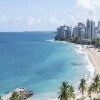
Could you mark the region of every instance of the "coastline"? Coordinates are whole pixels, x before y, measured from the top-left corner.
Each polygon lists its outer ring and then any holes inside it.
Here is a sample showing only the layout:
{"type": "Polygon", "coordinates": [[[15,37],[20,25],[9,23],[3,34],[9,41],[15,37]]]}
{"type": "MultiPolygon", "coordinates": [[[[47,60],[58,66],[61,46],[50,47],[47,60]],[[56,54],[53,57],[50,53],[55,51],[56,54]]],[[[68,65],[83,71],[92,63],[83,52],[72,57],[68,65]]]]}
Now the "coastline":
{"type": "Polygon", "coordinates": [[[92,64],[95,69],[95,74],[100,74],[100,54],[99,49],[95,48],[91,46],[85,45],[81,45],[84,51],[87,53],[88,57],[92,64]]]}

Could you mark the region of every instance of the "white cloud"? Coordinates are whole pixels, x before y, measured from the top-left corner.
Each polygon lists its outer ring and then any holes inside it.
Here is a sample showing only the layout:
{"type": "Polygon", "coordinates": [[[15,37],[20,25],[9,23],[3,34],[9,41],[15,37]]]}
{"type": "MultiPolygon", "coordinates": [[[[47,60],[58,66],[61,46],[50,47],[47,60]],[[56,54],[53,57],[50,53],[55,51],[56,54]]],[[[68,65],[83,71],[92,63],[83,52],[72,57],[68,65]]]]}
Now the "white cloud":
{"type": "MultiPolygon", "coordinates": [[[[57,26],[66,24],[66,20],[67,21],[65,13],[64,14],[63,19],[60,15],[60,18],[59,15],[55,15],[51,14],[49,17],[49,23],[53,25],[57,25],[57,26]]],[[[62,14],[63,16],[63,13],[62,14]]]]}
{"type": "Polygon", "coordinates": [[[2,16],[1,18],[0,16],[0,23],[5,24],[9,23],[8,22],[8,18],[6,16],[2,16]]]}
{"type": "Polygon", "coordinates": [[[30,16],[28,17],[28,21],[27,21],[29,25],[36,25],[41,23],[41,20],[39,19],[35,19],[34,17],[30,16]]]}
{"type": "Polygon", "coordinates": [[[22,18],[18,17],[14,20],[14,24],[20,26],[18,25],[22,25],[24,22],[22,18]]]}
{"type": "MultiPolygon", "coordinates": [[[[85,17],[89,17],[93,19],[97,19],[100,18],[99,16],[100,16],[98,13],[100,12],[100,7],[99,3],[100,5],[100,0],[76,0],[76,6],[78,7],[78,11],[79,11],[83,12],[83,15],[88,15],[85,17]]],[[[79,13],[80,13],[81,12],[79,12],[79,13]]]]}
{"type": "Polygon", "coordinates": [[[49,21],[50,23],[55,25],[59,23],[58,19],[54,16],[52,15],[49,16],[49,21]]]}
{"type": "Polygon", "coordinates": [[[16,21],[20,23],[24,22],[23,21],[20,17],[17,17],[16,21]]]}
{"type": "Polygon", "coordinates": [[[96,0],[76,0],[77,6],[79,6],[84,9],[89,10],[94,10],[95,8],[95,6],[96,0]]]}

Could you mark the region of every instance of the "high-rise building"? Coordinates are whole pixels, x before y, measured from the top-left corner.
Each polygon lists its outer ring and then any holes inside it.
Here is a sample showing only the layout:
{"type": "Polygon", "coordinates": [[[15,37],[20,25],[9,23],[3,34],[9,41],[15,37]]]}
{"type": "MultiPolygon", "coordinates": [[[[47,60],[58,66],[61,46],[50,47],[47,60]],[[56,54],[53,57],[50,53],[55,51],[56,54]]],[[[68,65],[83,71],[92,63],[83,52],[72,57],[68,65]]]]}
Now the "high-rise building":
{"type": "Polygon", "coordinates": [[[74,37],[79,37],[80,39],[80,41],[84,39],[85,37],[85,32],[86,34],[85,29],[85,24],[81,23],[77,23],[79,24],[73,28],[73,33],[74,37]]]}
{"type": "Polygon", "coordinates": [[[81,23],[78,23],[78,35],[80,38],[80,40],[83,40],[85,37],[85,24],[81,23]]]}
{"type": "Polygon", "coordinates": [[[98,21],[98,29],[100,29],[100,21],[98,21]]]}
{"type": "Polygon", "coordinates": [[[98,21],[98,25],[96,29],[96,32],[97,38],[100,38],[100,21],[98,21]]]}
{"type": "Polygon", "coordinates": [[[57,32],[56,39],[65,40],[72,38],[71,37],[71,30],[72,30],[70,26],[67,26],[63,25],[65,26],[60,26],[60,28],[57,28],[57,32]]]}
{"type": "Polygon", "coordinates": [[[75,26],[73,29],[73,36],[76,37],[78,36],[78,26],[75,26]]]}
{"type": "Polygon", "coordinates": [[[94,39],[96,37],[95,26],[95,22],[92,21],[94,20],[91,20],[87,19],[86,27],[86,31],[87,35],[86,34],[87,39],[91,40],[90,41],[94,39]]]}

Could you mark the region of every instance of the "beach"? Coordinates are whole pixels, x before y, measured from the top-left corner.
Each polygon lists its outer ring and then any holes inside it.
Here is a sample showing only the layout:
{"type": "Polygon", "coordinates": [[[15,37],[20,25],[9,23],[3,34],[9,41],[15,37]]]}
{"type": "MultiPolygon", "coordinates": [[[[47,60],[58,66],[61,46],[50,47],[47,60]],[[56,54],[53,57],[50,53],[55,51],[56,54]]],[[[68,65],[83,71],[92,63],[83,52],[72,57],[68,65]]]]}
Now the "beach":
{"type": "Polygon", "coordinates": [[[92,46],[86,45],[80,45],[83,49],[84,52],[86,52],[92,64],[95,69],[95,74],[100,74],[100,49],[96,48],[92,46]]]}
{"type": "MultiPolygon", "coordinates": [[[[98,74],[100,74],[100,50],[99,49],[92,46],[86,45],[79,45],[82,47],[83,51],[87,53],[88,56],[90,61],[91,61],[91,63],[93,66],[95,71],[94,76],[98,74]]],[[[76,96],[76,100],[81,98],[81,94],[77,94],[76,96]]],[[[89,100],[90,99],[87,95],[87,92],[85,95],[85,100],[89,100]]],[[[93,98],[97,97],[97,96],[94,92],[92,95],[93,98]]],[[[89,86],[89,83],[86,84],[89,86]]],[[[92,81],[91,79],[90,84],[92,81]]]]}
{"type": "Polygon", "coordinates": [[[92,64],[93,64],[95,68],[96,74],[100,74],[100,54],[99,49],[95,48],[87,48],[89,47],[85,48],[85,50],[86,50],[88,55],[90,59],[92,64]]]}

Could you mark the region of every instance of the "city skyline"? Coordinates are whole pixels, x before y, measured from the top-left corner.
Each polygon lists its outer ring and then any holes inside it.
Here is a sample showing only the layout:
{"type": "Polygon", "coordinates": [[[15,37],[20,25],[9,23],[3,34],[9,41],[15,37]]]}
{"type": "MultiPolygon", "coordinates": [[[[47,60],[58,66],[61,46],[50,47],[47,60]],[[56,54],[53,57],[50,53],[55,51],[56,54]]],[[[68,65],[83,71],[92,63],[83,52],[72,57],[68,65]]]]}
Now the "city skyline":
{"type": "Polygon", "coordinates": [[[100,20],[100,16],[99,12],[100,10],[99,3],[100,5],[100,0],[64,0],[49,0],[51,1],[43,0],[23,0],[10,0],[8,1],[4,0],[2,1],[0,0],[0,31],[55,31],[57,27],[61,26],[59,25],[64,25],[64,24],[69,26],[72,25],[73,27],[79,22],[86,23],[84,22],[88,19],[87,18],[94,20],[96,22],[100,20]]]}

